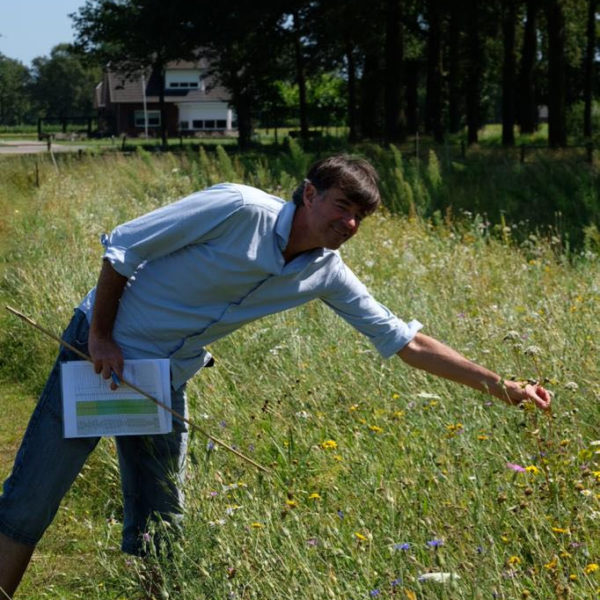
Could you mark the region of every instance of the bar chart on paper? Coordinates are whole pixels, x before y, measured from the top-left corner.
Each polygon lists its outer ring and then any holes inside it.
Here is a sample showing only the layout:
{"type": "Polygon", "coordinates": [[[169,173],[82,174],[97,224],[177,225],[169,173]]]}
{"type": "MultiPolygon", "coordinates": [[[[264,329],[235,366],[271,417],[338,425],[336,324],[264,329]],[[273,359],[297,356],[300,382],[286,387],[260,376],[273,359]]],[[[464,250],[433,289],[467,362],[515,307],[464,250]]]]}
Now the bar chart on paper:
{"type": "MultiPolygon", "coordinates": [[[[171,413],[124,384],[116,390],[110,390],[110,380],[106,380],[96,373],[90,363],[82,361],[73,361],[61,364],[63,401],[64,437],[88,437],[122,435],[162,434],[171,431],[172,423],[171,413]]],[[[170,382],[169,361],[165,359],[125,361],[123,377],[170,408],[170,382]]]]}

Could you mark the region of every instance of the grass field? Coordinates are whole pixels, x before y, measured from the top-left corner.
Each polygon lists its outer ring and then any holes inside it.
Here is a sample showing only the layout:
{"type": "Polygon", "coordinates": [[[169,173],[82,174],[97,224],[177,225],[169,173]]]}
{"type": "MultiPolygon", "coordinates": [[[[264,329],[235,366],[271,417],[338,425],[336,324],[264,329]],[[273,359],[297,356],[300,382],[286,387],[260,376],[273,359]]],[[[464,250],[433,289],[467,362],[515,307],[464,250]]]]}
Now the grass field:
{"type": "MultiPolygon", "coordinates": [[[[211,346],[218,365],[195,378],[189,386],[191,416],[205,428],[271,469],[265,477],[222,449],[211,449],[198,433],[192,436],[186,487],[187,505],[185,534],[168,562],[157,559],[151,567],[120,553],[120,484],[113,443],[103,440],[64,501],[58,515],[38,549],[20,590],[22,599],[142,599],[150,568],[165,579],[162,597],[189,599],[361,599],[592,599],[600,597],[600,379],[599,350],[600,262],[593,248],[570,254],[555,240],[517,223],[497,231],[478,214],[423,219],[416,209],[409,218],[383,210],[364,222],[361,233],[343,248],[343,257],[380,300],[405,319],[418,318],[429,333],[507,377],[538,378],[555,393],[552,414],[506,407],[477,392],[412,370],[396,359],[382,361],[365,341],[319,302],[262,320],[211,346]]],[[[0,162],[0,298],[59,334],[82,295],[95,283],[101,256],[99,235],[125,220],[218,180],[241,180],[287,196],[311,159],[294,147],[291,154],[271,160],[227,156],[223,150],[201,154],[86,157],[38,165],[40,186],[34,185],[32,159],[12,159],[0,162]]],[[[3,310],[0,320],[0,477],[9,473],[17,445],[57,348],[3,310]]],[[[383,164],[398,169],[395,191],[384,181],[386,193],[426,198],[408,166],[389,156],[383,164]]],[[[422,186],[435,186],[437,172],[432,168],[422,186]]]]}

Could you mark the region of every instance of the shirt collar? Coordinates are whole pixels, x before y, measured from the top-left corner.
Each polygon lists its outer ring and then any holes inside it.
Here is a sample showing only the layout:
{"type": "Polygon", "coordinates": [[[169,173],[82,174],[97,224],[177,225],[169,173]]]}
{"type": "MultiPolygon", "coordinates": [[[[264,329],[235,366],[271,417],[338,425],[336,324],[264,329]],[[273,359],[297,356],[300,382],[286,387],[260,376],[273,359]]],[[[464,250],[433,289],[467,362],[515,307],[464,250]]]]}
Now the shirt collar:
{"type": "Polygon", "coordinates": [[[277,218],[275,226],[275,230],[277,237],[279,249],[283,252],[288,243],[294,216],[296,210],[296,206],[294,202],[290,201],[284,204],[281,209],[277,218]]]}

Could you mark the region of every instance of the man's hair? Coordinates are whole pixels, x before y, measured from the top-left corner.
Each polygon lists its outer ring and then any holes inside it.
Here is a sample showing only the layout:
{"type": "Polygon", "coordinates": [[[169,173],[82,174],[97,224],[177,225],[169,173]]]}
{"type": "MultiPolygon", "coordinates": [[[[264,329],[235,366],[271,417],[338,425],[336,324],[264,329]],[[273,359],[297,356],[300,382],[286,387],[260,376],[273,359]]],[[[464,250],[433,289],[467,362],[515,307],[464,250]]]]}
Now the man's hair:
{"type": "Polygon", "coordinates": [[[305,179],[296,189],[293,194],[293,200],[297,207],[303,205],[303,194],[306,183],[311,182],[319,193],[323,192],[333,187],[339,188],[349,200],[359,205],[367,215],[373,213],[381,201],[378,186],[378,175],[373,166],[366,160],[362,158],[345,154],[338,154],[315,162],[310,168],[305,179]]]}

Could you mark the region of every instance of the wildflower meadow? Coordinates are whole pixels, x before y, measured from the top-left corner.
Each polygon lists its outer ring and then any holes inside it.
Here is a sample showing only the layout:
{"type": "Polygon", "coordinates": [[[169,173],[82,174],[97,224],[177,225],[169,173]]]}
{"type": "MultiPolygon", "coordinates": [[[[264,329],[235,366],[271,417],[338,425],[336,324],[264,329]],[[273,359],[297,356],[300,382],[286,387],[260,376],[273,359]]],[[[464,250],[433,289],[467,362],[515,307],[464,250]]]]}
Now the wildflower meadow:
{"type": "MultiPolygon", "coordinates": [[[[142,561],[120,553],[121,509],[119,473],[113,440],[104,439],[85,466],[38,549],[17,598],[111,599],[174,598],[186,600],[305,599],[599,599],[600,593],[600,257],[591,247],[568,251],[551,236],[533,229],[522,231],[518,222],[493,222],[481,212],[423,217],[415,199],[431,194],[444,176],[435,166],[423,168],[420,188],[412,177],[415,166],[389,154],[395,173],[382,173],[384,198],[412,199],[416,210],[395,211],[388,205],[362,224],[360,233],[340,250],[346,261],[380,301],[406,320],[419,319],[428,333],[508,378],[540,380],[553,394],[553,409],[545,414],[529,406],[509,407],[486,395],[410,368],[397,358],[382,360],[367,341],[318,301],[259,321],[210,347],[217,363],[193,379],[188,388],[190,419],[270,470],[265,475],[195,432],[191,434],[186,486],[186,513],[183,537],[175,539],[171,552],[142,561]]],[[[15,158],[1,162],[0,298],[59,335],[83,294],[95,283],[102,255],[98,236],[124,221],[219,180],[244,181],[288,197],[313,157],[294,146],[282,156],[228,156],[223,147],[212,153],[61,157],[57,164],[39,162],[35,183],[33,159],[15,158]]],[[[0,319],[0,477],[6,477],[32,408],[56,352],[56,345],[3,310],[0,319]]]]}

